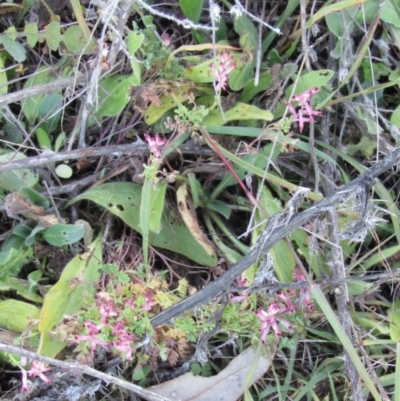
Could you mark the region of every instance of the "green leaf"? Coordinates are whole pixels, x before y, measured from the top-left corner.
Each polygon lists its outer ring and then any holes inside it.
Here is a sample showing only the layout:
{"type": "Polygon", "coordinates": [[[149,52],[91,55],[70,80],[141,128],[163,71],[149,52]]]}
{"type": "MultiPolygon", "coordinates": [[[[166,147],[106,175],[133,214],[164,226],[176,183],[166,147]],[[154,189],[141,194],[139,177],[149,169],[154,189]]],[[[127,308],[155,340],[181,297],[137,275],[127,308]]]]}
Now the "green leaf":
{"type": "Polygon", "coordinates": [[[389,318],[390,326],[390,336],[392,340],[396,341],[400,341],[400,310],[390,311],[388,318],[389,318]]]}
{"type": "Polygon", "coordinates": [[[0,44],[4,44],[3,45],[5,49],[16,62],[21,63],[25,61],[26,59],[26,51],[23,45],[11,39],[8,35],[4,34],[3,34],[1,35],[0,36],[0,44]]]}
{"type": "Polygon", "coordinates": [[[41,149],[47,149],[51,150],[52,148],[51,142],[50,138],[48,134],[44,129],[40,128],[39,127],[36,131],[36,135],[39,145],[41,149]]]}
{"type": "Polygon", "coordinates": [[[10,277],[7,281],[4,282],[0,281],[0,292],[13,291],[19,296],[29,301],[39,304],[43,304],[43,298],[39,295],[32,291],[29,291],[28,284],[26,280],[19,279],[10,277]]]}
{"type": "Polygon", "coordinates": [[[266,90],[272,85],[272,78],[270,72],[266,72],[261,74],[259,78],[259,82],[257,86],[255,84],[255,80],[248,81],[245,86],[242,93],[239,98],[240,102],[246,103],[252,100],[257,94],[266,90]]]}
{"type": "MultiPolygon", "coordinates": [[[[122,219],[127,225],[140,232],[139,222],[140,218],[139,214],[141,198],[141,186],[133,183],[107,183],[90,189],[82,194],[72,199],[68,205],[82,199],[88,199],[104,207],[112,213],[122,219]]],[[[214,255],[210,256],[194,238],[188,229],[172,215],[168,208],[165,208],[161,221],[161,231],[157,234],[149,232],[149,243],[154,246],[170,250],[184,255],[202,265],[211,266],[215,266],[218,258],[214,255]]]]}
{"type": "Polygon", "coordinates": [[[10,277],[15,276],[18,274],[22,267],[29,263],[33,258],[33,252],[31,248],[21,248],[19,249],[11,248],[7,250],[2,250],[0,253],[0,281],[6,281],[10,277]]]}
{"type": "Polygon", "coordinates": [[[201,13],[203,9],[204,0],[179,0],[179,4],[182,11],[188,19],[189,19],[195,23],[198,23],[200,19],[201,13]]]}
{"type": "Polygon", "coordinates": [[[320,88],[328,83],[334,75],[334,71],[330,70],[316,70],[318,71],[313,71],[305,74],[301,76],[297,82],[295,91],[293,93],[293,88],[295,84],[290,85],[287,89],[285,93],[285,98],[288,99],[292,93],[297,95],[303,92],[311,89],[315,87],[320,88]]]}
{"type": "MultiPolygon", "coordinates": [[[[28,169],[18,169],[9,171],[0,172],[0,187],[8,191],[12,192],[16,192],[22,187],[33,187],[38,181],[38,175],[34,174],[28,169]]],[[[26,158],[24,154],[17,152],[15,153],[14,152],[0,155],[0,163],[6,163],[12,160],[22,160],[26,158]]]]}
{"type": "Polygon", "coordinates": [[[236,32],[241,36],[239,41],[242,49],[248,52],[253,52],[257,49],[258,45],[258,34],[257,30],[254,25],[246,16],[243,15],[235,19],[234,28],[236,32]]]}
{"type": "MultiPolygon", "coordinates": [[[[43,95],[39,95],[35,96],[32,96],[22,100],[21,103],[22,111],[25,116],[30,124],[34,124],[35,120],[38,118],[39,112],[39,108],[45,96],[43,95]]],[[[48,67],[43,67],[38,70],[35,74],[28,78],[24,86],[26,90],[32,87],[44,84],[49,83],[57,79],[48,67]]]]}
{"type": "Polygon", "coordinates": [[[46,228],[42,226],[38,225],[39,226],[34,227],[27,238],[25,239],[24,244],[27,246],[32,246],[36,241],[36,236],[38,233],[43,231],[47,229],[46,228]]]}
{"type": "Polygon", "coordinates": [[[398,105],[395,110],[394,109],[390,118],[390,122],[398,128],[400,128],[400,105],[398,105]]]}
{"type": "Polygon", "coordinates": [[[115,116],[121,113],[130,100],[129,92],[131,87],[138,84],[137,79],[132,75],[127,76],[121,75],[114,75],[106,78],[100,82],[98,92],[98,100],[99,106],[96,112],[97,120],[101,120],[105,117],[115,116]]]}
{"type": "Polygon", "coordinates": [[[213,201],[207,203],[206,206],[208,209],[213,210],[221,214],[224,218],[228,220],[230,216],[232,211],[231,210],[227,204],[221,201],[217,200],[213,200],[213,201]]]}
{"type": "Polygon", "coordinates": [[[79,240],[83,238],[85,232],[84,225],[57,224],[56,224],[51,227],[43,234],[43,238],[50,244],[54,246],[60,247],[78,242],[79,240]]]}
{"type": "Polygon", "coordinates": [[[28,45],[32,47],[33,48],[37,43],[39,39],[39,35],[38,26],[36,22],[25,23],[24,33],[26,36],[27,41],[28,45]]]}
{"type": "Polygon", "coordinates": [[[63,39],[63,36],[60,31],[60,22],[58,21],[52,21],[51,23],[47,25],[45,32],[45,35],[49,48],[54,51],[58,50],[60,43],[63,39]]]}
{"type": "Polygon", "coordinates": [[[21,333],[25,331],[28,327],[29,323],[33,320],[38,319],[40,311],[40,309],[33,305],[28,303],[12,299],[9,299],[4,301],[0,302],[0,327],[14,332],[21,333]]]}
{"type": "Polygon", "coordinates": [[[342,38],[345,34],[349,35],[353,31],[354,25],[352,21],[348,12],[346,10],[338,12],[333,12],[329,14],[325,17],[326,22],[329,29],[337,38],[342,38]]]}
{"type": "Polygon", "coordinates": [[[381,12],[380,10],[380,15],[381,19],[387,23],[389,23],[395,27],[400,29],[400,20],[399,1],[393,0],[386,0],[382,5],[381,12]]]}
{"type": "Polygon", "coordinates": [[[126,38],[128,52],[133,58],[129,60],[132,68],[133,73],[138,83],[136,84],[140,85],[141,81],[141,63],[135,59],[135,52],[139,49],[143,42],[145,38],[144,34],[138,31],[134,31],[129,33],[127,39],[126,38]]]}
{"type": "Polygon", "coordinates": [[[235,68],[230,74],[228,83],[230,88],[234,91],[238,91],[242,89],[250,79],[254,76],[254,72],[255,60],[250,61],[244,65],[243,68],[235,68]]]}
{"type": "Polygon", "coordinates": [[[167,186],[167,182],[154,185],[150,180],[146,179],[143,185],[141,197],[140,210],[140,222],[139,222],[143,239],[143,252],[145,265],[148,265],[148,258],[149,232],[158,233],[161,228],[161,219],[164,206],[165,195],[167,186]]]}
{"type": "Polygon", "coordinates": [[[273,115],[270,111],[266,110],[259,109],[258,107],[244,103],[237,103],[234,107],[224,113],[225,117],[225,121],[220,110],[216,109],[213,110],[204,118],[203,123],[205,125],[211,125],[215,126],[222,125],[230,121],[249,120],[259,120],[270,121],[273,119],[273,115]]]}
{"type": "MultiPolygon", "coordinates": [[[[288,244],[283,240],[276,243],[270,250],[273,260],[274,269],[280,282],[292,282],[293,278],[292,274],[295,268],[296,264],[293,254],[290,249],[288,244]]],[[[264,186],[261,193],[260,203],[269,216],[272,216],[277,213],[282,212],[282,207],[279,200],[274,197],[268,188],[269,187],[264,186]]],[[[264,216],[259,216],[263,219],[264,219],[264,216]]]]}
{"type": "Polygon", "coordinates": [[[80,53],[88,54],[92,53],[93,47],[93,40],[88,46],[86,40],[82,31],[78,25],[75,25],[68,28],[64,34],[62,39],[66,47],[70,53],[77,54],[82,54],[80,53]]]}
{"type": "Polygon", "coordinates": [[[58,336],[50,336],[49,332],[55,328],[62,320],[64,315],[71,315],[75,313],[83,306],[84,302],[92,300],[96,289],[96,285],[100,278],[100,271],[102,264],[102,236],[100,235],[89,247],[87,252],[76,256],[66,265],[59,280],[55,285],[51,287],[45,298],[43,306],[40,314],[39,325],[39,329],[41,336],[38,352],[40,354],[54,358],[66,345],[58,336]]]}
{"type": "Polygon", "coordinates": [[[39,106],[38,115],[41,121],[43,121],[39,127],[43,129],[49,134],[56,130],[59,125],[59,121],[61,116],[63,101],[62,96],[58,93],[52,93],[44,96],[39,106]]]}
{"type": "Polygon", "coordinates": [[[3,57],[0,56],[0,96],[8,93],[8,81],[7,74],[4,68],[5,66],[3,57]]]}
{"type": "Polygon", "coordinates": [[[22,195],[30,200],[33,204],[41,206],[47,209],[50,207],[50,203],[48,199],[36,191],[31,188],[27,187],[21,187],[19,191],[22,195]]]}

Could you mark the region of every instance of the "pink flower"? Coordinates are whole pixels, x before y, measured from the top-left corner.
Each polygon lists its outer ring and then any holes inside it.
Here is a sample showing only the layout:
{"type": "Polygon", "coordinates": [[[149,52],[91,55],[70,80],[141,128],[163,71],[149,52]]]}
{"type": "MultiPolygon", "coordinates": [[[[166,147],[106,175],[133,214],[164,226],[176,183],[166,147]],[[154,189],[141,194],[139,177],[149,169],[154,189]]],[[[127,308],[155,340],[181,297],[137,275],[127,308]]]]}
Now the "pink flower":
{"type": "MultiPolygon", "coordinates": [[[[22,391],[29,391],[28,380],[28,376],[32,378],[35,377],[39,377],[47,384],[51,383],[50,379],[49,379],[43,374],[51,370],[51,368],[46,366],[43,362],[36,361],[33,361],[29,370],[23,368],[21,369],[22,379],[22,391]]],[[[27,360],[24,356],[21,360],[21,365],[24,366],[27,364],[27,360]]]]}
{"type": "Polygon", "coordinates": [[[141,309],[145,311],[150,311],[152,308],[156,303],[156,302],[151,294],[147,293],[146,293],[144,297],[145,303],[145,304],[141,306],[141,309]]]}
{"type": "Polygon", "coordinates": [[[149,145],[150,151],[152,153],[156,156],[157,160],[161,158],[161,154],[160,147],[162,147],[166,142],[166,140],[164,139],[157,133],[153,139],[151,136],[145,134],[144,136],[149,145]]]}
{"type": "Polygon", "coordinates": [[[268,304],[268,310],[266,311],[260,307],[256,315],[262,322],[260,329],[261,339],[262,342],[265,342],[267,336],[272,328],[275,334],[275,338],[277,339],[281,336],[282,332],[278,325],[278,323],[282,324],[288,331],[292,329],[291,323],[284,319],[280,315],[285,312],[285,308],[282,308],[277,301],[275,301],[268,304]]]}
{"type": "Polygon", "coordinates": [[[215,76],[216,82],[216,91],[220,91],[221,89],[226,90],[228,78],[230,73],[235,69],[236,65],[232,56],[227,52],[221,52],[218,67],[216,67],[214,62],[211,66],[212,71],[215,76]]]}
{"type": "Polygon", "coordinates": [[[172,36],[165,32],[161,35],[161,40],[164,46],[168,47],[171,43],[172,39],[172,36]]]}
{"type": "MultiPolygon", "coordinates": [[[[245,290],[243,292],[242,290],[242,295],[234,295],[237,294],[235,291],[233,291],[229,293],[229,297],[232,303],[237,303],[246,301],[248,298],[249,294],[250,293],[245,290]]],[[[240,276],[236,279],[237,284],[241,287],[245,287],[247,284],[247,278],[240,276]]]]}
{"type": "Polygon", "coordinates": [[[76,342],[88,341],[91,345],[91,348],[92,358],[96,350],[98,345],[102,346],[107,352],[108,350],[109,343],[96,337],[100,332],[101,328],[105,326],[103,323],[99,325],[95,325],[95,324],[89,321],[85,321],[85,324],[88,330],[88,335],[80,335],[76,336],[76,342]]]}
{"type": "Polygon", "coordinates": [[[131,345],[132,341],[136,338],[130,333],[124,329],[126,323],[124,319],[115,324],[113,331],[113,335],[119,339],[112,343],[113,347],[121,352],[125,355],[126,361],[132,359],[133,349],[131,345]]]}
{"type": "Polygon", "coordinates": [[[307,91],[305,91],[297,95],[292,96],[291,102],[298,102],[297,111],[289,102],[285,102],[290,112],[294,117],[294,121],[299,121],[299,127],[301,133],[303,131],[305,122],[315,122],[314,117],[316,116],[320,116],[323,114],[319,111],[313,110],[310,104],[311,96],[316,93],[317,93],[319,89],[315,87],[307,91]]]}
{"type": "Polygon", "coordinates": [[[101,317],[103,323],[106,323],[108,318],[111,317],[115,317],[119,315],[115,308],[114,302],[112,300],[108,300],[98,299],[97,303],[101,317]]]}

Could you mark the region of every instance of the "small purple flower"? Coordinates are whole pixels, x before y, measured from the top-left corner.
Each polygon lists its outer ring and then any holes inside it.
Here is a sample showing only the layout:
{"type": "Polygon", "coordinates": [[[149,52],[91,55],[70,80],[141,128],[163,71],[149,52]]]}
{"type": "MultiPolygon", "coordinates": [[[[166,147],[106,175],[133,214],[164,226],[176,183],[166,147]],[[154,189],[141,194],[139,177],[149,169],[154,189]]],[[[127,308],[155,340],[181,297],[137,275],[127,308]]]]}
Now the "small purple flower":
{"type": "Polygon", "coordinates": [[[290,112],[294,117],[294,121],[299,121],[299,129],[301,133],[304,128],[304,123],[309,122],[315,122],[314,117],[323,115],[320,111],[313,110],[310,103],[312,95],[318,92],[319,88],[313,87],[315,88],[303,92],[298,95],[293,95],[290,102],[298,102],[297,110],[293,107],[291,103],[285,102],[290,112]]]}

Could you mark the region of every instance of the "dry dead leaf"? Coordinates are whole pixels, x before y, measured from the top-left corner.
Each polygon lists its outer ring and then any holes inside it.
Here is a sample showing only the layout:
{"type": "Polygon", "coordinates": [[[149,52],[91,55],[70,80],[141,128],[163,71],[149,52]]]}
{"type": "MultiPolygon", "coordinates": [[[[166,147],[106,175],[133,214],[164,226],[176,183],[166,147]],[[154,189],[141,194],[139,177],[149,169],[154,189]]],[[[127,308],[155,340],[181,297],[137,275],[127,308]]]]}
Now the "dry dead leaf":
{"type": "Polygon", "coordinates": [[[168,398],[172,401],[210,401],[214,400],[225,401],[236,401],[242,396],[246,388],[246,376],[251,369],[254,372],[250,384],[252,384],[259,380],[269,368],[276,351],[276,344],[267,348],[265,355],[260,355],[254,368],[252,365],[256,359],[256,351],[251,347],[247,349],[231,361],[225,369],[215,376],[209,377],[194,376],[192,373],[187,373],[173,380],[164,383],[160,385],[149,388],[149,390],[155,393],[168,398]]]}

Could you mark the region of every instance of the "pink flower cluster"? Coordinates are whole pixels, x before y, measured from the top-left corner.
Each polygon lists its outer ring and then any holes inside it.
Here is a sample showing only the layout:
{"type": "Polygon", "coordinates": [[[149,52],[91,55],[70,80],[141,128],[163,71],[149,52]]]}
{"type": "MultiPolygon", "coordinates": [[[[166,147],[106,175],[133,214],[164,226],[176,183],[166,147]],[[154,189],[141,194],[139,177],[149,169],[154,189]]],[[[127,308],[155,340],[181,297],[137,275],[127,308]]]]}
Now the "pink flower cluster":
{"type": "Polygon", "coordinates": [[[298,102],[297,110],[293,107],[291,103],[285,102],[290,112],[294,117],[293,121],[297,121],[299,124],[300,133],[303,131],[305,122],[315,122],[314,117],[323,115],[322,113],[313,109],[310,103],[312,95],[318,92],[319,88],[313,87],[315,88],[303,92],[298,95],[293,95],[290,102],[298,102]]]}
{"type": "Polygon", "coordinates": [[[44,363],[37,361],[33,361],[29,370],[22,368],[27,365],[28,362],[26,357],[22,357],[21,360],[22,385],[22,391],[29,391],[28,377],[34,378],[32,377],[38,377],[42,379],[47,385],[51,383],[50,379],[47,378],[44,373],[50,371],[51,369],[50,367],[46,367],[44,363]]]}
{"type": "MultiPolygon", "coordinates": [[[[96,324],[87,320],[84,321],[86,327],[87,335],[79,335],[75,336],[75,343],[88,342],[90,345],[92,359],[98,346],[102,347],[107,351],[113,348],[123,354],[128,361],[132,359],[134,348],[134,342],[138,340],[134,335],[126,330],[127,324],[125,318],[119,319],[121,306],[117,306],[108,293],[103,292],[98,294],[96,303],[102,323],[96,324]],[[112,328],[112,335],[115,340],[104,340],[101,335],[106,332],[105,328],[112,328]]],[[[144,300],[144,304],[140,306],[141,310],[149,311],[156,302],[150,293],[143,295],[144,300]]],[[[137,301],[137,296],[124,301],[125,305],[131,308],[138,308],[137,301]]]]}
{"type": "Polygon", "coordinates": [[[156,158],[157,159],[161,159],[161,149],[166,142],[166,140],[164,139],[157,133],[154,138],[149,135],[144,134],[145,139],[149,145],[150,151],[156,158]]]}
{"type": "Polygon", "coordinates": [[[219,64],[216,66],[214,62],[211,66],[212,72],[215,76],[216,84],[216,90],[219,91],[222,89],[226,91],[229,74],[235,69],[236,65],[232,56],[227,52],[221,52],[220,57],[219,64]]]}
{"type": "MultiPolygon", "coordinates": [[[[301,310],[304,316],[307,317],[314,313],[315,309],[310,297],[308,288],[303,288],[299,290],[290,289],[283,291],[277,292],[277,299],[267,304],[267,311],[260,307],[256,314],[256,315],[261,321],[260,333],[262,342],[265,342],[266,338],[272,329],[275,335],[275,339],[278,340],[282,333],[281,327],[288,331],[292,331],[293,325],[286,319],[282,316],[289,316],[294,314],[300,307],[294,303],[293,300],[301,300],[301,310]]],[[[294,279],[295,282],[307,280],[299,268],[296,268],[293,273],[294,279]]]]}

